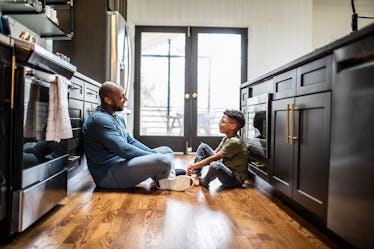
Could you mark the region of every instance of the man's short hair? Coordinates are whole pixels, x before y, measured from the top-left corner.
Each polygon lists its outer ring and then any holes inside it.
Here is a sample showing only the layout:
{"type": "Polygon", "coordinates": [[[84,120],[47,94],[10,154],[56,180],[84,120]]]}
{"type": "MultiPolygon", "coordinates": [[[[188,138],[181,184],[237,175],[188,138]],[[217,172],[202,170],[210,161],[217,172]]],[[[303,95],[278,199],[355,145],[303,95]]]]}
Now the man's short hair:
{"type": "Polygon", "coordinates": [[[114,87],[118,85],[119,84],[113,83],[115,82],[105,81],[101,86],[99,90],[99,94],[101,102],[102,104],[104,101],[104,97],[112,97],[114,92],[114,87]]]}
{"type": "Polygon", "coordinates": [[[241,111],[235,110],[225,110],[224,113],[226,115],[232,119],[234,119],[238,124],[238,130],[245,126],[245,120],[244,115],[241,111]]]}

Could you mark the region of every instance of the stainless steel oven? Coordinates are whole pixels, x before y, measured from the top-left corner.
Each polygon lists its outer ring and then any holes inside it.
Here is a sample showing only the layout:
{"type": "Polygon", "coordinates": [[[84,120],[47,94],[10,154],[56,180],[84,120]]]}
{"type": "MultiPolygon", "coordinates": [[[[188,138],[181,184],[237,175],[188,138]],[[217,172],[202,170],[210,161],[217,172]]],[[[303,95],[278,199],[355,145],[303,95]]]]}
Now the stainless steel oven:
{"type": "Polygon", "coordinates": [[[46,141],[46,129],[48,116],[49,96],[49,86],[54,83],[36,76],[30,68],[24,67],[24,74],[19,77],[15,88],[14,123],[11,130],[13,149],[13,158],[12,162],[13,168],[12,215],[12,219],[11,232],[20,232],[24,230],[54,206],[66,196],[66,169],[68,157],[66,140],[57,141],[46,141]]]}
{"type": "Polygon", "coordinates": [[[269,134],[270,114],[270,108],[271,94],[265,94],[253,97],[247,99],[247,104],[244,109],[244,111],[246,122],[245,126],[243,130],[243,140],[247,143],[249,152],[250,161],[251,165],[261,169],[263,171],[267,172],[267,167],[265,162],[269,157],[269,152],[270,138],[269,134]]]}
{"type": "Polygon", "coordinates": [[[76,69],[75,67],[35,44],[15,38],[11,38],[9,60],[5,61],[2,56],[0,62],[1,68],[0,73],[0,170],[1,195],[0,204],[0,240],[8,238],[14,233],[23,231],[61,201],[67,194],[67,171],[68,159],[67,140],[62,140],[58,142],[46,140],[46,128],[49,106],[49,91],[51,84],[55,84],[54,80],[58,74],[70,79],[76,69]]]}

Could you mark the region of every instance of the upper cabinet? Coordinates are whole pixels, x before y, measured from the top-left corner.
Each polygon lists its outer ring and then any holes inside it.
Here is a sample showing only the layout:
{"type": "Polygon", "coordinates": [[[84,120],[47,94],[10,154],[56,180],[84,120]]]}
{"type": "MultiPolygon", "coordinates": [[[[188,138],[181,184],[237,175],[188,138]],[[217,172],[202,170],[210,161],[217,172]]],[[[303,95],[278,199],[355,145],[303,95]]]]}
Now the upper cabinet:
{"type": "MultiPolygon", "coordinates": [[[[72,23],[73,17],[73,0],[45,0],[41,1],[35,0],[0,0],[0,10],[2,11],[2,15],[12,17],[13,19],[27,27],[36,33],[42,38],[51,39],[71,39],[73,35],[73,27],[72,23]],[[69,16],[69,25],[64,25],[60,21],[60,14],[63,16],[69,16]]],[[[65,24],[65,18],[64,19],[64,24],[65,24]]]]}

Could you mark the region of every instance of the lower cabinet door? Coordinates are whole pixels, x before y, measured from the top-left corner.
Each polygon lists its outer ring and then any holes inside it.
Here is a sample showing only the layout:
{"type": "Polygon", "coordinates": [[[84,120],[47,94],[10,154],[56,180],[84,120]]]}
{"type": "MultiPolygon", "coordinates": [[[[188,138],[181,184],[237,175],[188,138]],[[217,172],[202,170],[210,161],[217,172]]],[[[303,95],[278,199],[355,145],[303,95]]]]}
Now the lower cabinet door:
{"type": "Polygon", "coordinates": [[[295,139],[293,144],[294,148],[293,169],[293,183],[292,198],[297,202],[319,217],[326,222],[328,185],[330,136],[330,112],[331,92],[323,92],[325,93],[314,94],[295,98],[295,112],[294,121],[296,133],[294,135],[295,139]]]}
{"type": "Polygon", "coordinates": [[[271,135],[272,139],[271,144],[271,159],[272,165],[270,169],[270,181],[274,188],[275,188],[287,196],[292,198],[293,160],[293,147],[288,138],[289,134],[290,118],[288,107],[294,102],[294,98],[291,98],[274,101],[272,102],[271,129],[271,135]]]}
{"type": "Polygon", "coordinates": [[[272,106],[271,129],[272,133],[270,179],[274,188],[295,201],[325,222],[326,221],[328,185],[330,134],[330,111],[331,93],[328,92],[309,95],[273,101],[272,106]]]}

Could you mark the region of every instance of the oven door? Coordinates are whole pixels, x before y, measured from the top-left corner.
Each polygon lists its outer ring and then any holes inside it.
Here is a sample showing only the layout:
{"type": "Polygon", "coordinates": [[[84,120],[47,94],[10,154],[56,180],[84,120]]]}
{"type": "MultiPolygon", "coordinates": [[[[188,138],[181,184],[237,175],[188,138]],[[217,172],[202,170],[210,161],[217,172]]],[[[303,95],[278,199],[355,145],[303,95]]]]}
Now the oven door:
{"type": "Polygon", "coordinates": [[[14,158],[13,162],[15,175],[14,184],[14,189],[23,189],[39,181],[41,181],[55,174],[63,169],[67,164],[67,140],[62,140],[59,142],[45,140],[46,134],[46,128],[48,116],[49,96],[49,87],[50,83],[26,74],[25,72],[24,79],[18,79],[16,101],[14,111],[13,144],[14,158]]]}
{"type": "Polygon", "coordinates": [[[34,222],[60,201],[67,195],[67,190],[66,168],[68,163],[67,140],[62,140],[59,142],[45,140],[48,115],[49,101],[49,87],[51,83],[36,77],[26,68],[24,72],[16,80],[14,115],[14,122],[12,135],[13,161],[12,165],[13,169],[12,212],[12,225],[11,232],[21,232],[34,222]]]}
{"type": "Polygon", "coordinates": [[[248,117],[247,120],[247,138],[248,148],[251,155],[256,156],[262,158],[268,158],[268,147],[267,138],[268,134],[267,125],[267,115],[268,117],[267,108],[267,104],[261,104],[259,105],[247,106],[248,117]]]}

